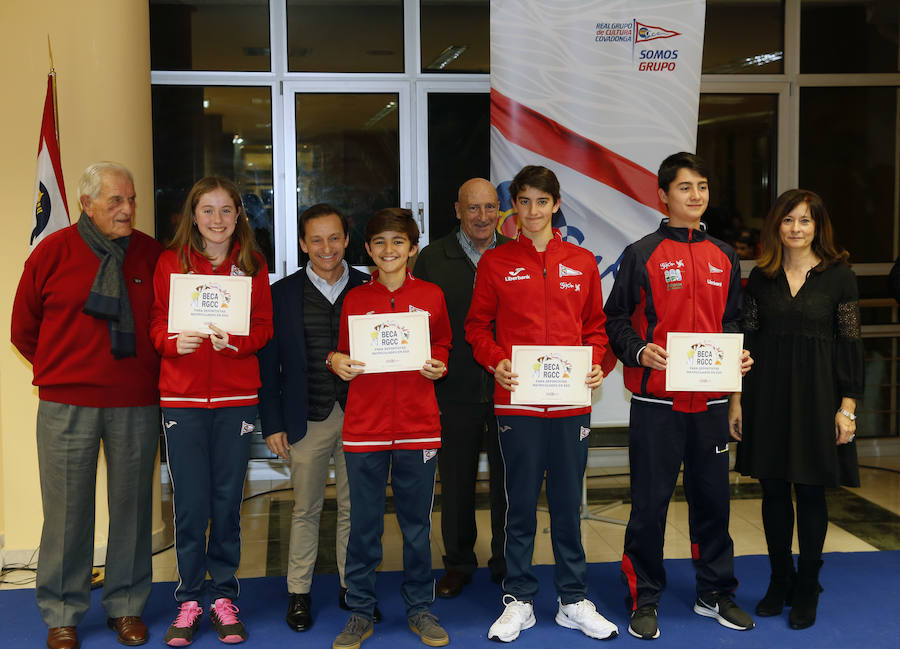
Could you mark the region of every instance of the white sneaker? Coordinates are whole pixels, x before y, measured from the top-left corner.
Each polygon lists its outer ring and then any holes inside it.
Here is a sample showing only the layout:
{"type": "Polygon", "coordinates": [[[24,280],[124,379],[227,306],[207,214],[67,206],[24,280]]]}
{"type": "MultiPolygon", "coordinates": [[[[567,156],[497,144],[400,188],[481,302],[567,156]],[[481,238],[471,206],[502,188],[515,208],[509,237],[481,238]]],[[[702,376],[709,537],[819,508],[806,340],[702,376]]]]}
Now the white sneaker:
{"type": "Polygon", "coordinates": [[[519,601],[513,595],[505,594],[502,600],[505,606],[505,610],[501,615],[491,626],[488,632],[488,639],[505,642],[510,642],[516,639],[522,630],[535,626],[535,620],[532,603],[519,601]]]}
{"type": "Polygon", "coordinates": [[[562,604],[558,599],[559,605],[558,612],[555,619],[557,624],[567,628],[580,630],[589,637],[597,639],[612,639],[618,635],[617,626],[598,613],[594,604],[586,599],[570,604],[562,604]]]}

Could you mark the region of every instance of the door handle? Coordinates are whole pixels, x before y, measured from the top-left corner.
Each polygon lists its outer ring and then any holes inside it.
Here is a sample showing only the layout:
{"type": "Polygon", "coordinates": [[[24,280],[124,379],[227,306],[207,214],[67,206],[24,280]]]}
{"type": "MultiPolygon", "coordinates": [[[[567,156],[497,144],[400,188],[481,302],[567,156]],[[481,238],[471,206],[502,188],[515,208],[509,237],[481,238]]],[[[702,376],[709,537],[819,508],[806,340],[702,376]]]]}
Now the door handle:
{"type": "Polygon", "coordinates": [[[415,211],[412,206],[412,202],[406,202],[404,207],[413,213],[413,217],[417,224],[420,234],[424,234],[424,202],[418,202],[415,211]]]}

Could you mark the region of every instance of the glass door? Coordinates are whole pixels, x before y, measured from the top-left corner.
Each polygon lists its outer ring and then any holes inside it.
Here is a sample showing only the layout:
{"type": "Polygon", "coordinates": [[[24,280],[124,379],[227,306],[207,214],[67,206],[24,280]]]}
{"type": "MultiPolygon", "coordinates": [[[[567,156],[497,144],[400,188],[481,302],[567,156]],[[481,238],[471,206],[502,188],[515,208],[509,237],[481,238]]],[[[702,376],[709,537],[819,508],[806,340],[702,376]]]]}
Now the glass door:
{"type": "Polygon", "coordinates": [[[490,110],[489,79],[479,81],[424,81],[416,84],[416,122],[417,192],[429,242],[450,233],[457,223],[454,207],[460,185],[470,178],[479,177],[490,179],[490,110]]]}
{"type": "Polygon", "coordinates": [[[304,210],[317,203],[329,203],[346,215],[350,223],[350,242],[347,259],[352,265],[363,266],[370,263],[364,248],[363,234],[366,222],[375,210],[390,206],[408,206],[416,203],[411,178],[409,83],[363,81],[309,82],[284,83],[286,197],[286,273],[291,273],[305,262],[298,243],[297,219],[304,210]]]}

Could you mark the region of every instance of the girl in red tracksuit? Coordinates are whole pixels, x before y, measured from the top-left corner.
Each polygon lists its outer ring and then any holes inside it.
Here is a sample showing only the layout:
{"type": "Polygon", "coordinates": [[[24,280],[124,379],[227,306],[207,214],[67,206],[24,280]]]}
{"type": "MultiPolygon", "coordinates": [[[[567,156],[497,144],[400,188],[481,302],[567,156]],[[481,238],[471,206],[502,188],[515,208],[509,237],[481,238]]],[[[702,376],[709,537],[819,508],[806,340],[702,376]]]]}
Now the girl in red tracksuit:
{"type": "Polygon", "coordinates": [[[404,577],[402,591],[410,628],[429,646],[445,646],[450,639],[429,610],[434,597],[430,544],[431,519],[437,450],[441,444],[441,428],[433,381],[445,375],[452,334],[443,293],[438,286],[412,276],[407,269],[408,258],[417,251],[418,230],[409,210],[390,208],[376,212],[366,226],[366,249],[378,268],[369,282],[348,291],[343,303],[338,351],[330,353],[326,362],[339,377],[350,382],[342,433],[351,499],[351,528],[345,563],[346,601],[352,615],[333,644],[333,649],[351,649],[372,634],[375,604],[375,570],[381,562],[386,487],[389,472],[397,515],[404,541],[404,577]],[[354,315],[423,311],[429,314],[431,357],[420,370],[367,374],[359,361],[349,359],[348,317],[354,315]]]}
{"type": "Polygon", "coordinates": [[[155,299],[151,317],[151,338],[162,357],[159,384],[169,470],[173,487],[176,555],[179,580],[175,593],[180,610],[164,639],[171,646],[189,645],[201,617],[205,575],[209,573],[210,622],[224,643],[242,642],[247,635],[233,602],[240,590],[235,574],[241,558],[240,511],[251,436],[257,416],[257,391],[260,384],[256,353],[273,334],[272,309],[266,264],[255,248],[252,231],[241,207],[240,195],[233,183],[223,178],[207,177],[195,183],[188,196],[171,246],[160,256],[154,276],[155,299]],[[211,333],[188,331],[170,335],[168,325],[170,275],[174,273],[252,277],[250,325],[249,335],[232,335],[211,324],[211,333]]]}

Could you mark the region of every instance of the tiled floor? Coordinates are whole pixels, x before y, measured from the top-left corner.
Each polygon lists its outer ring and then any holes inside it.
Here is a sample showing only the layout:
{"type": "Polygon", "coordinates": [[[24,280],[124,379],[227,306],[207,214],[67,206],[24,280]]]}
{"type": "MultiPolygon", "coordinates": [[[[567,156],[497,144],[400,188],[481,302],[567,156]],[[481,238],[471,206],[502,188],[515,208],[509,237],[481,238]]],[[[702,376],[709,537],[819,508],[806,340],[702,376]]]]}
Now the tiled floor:
{"type": "MultiPolygon", "coordinates": [[[[830,525],[824,551],[876,551],[880,549],[900,549],[900,457],[861,458],[861,464],[889,469],[861,468],[862,486],[857,489],[829,490],[830,525]]],[[[242,518],[243,550],[239,576],[244,577],[284,574],[291,496],[286,482],[261,481],[248,484],[242,518]]],[[[732,474],[731,534],[734,540],[736,554],[764,554],[766,549],[760,516],[759,488],[756,481],[732,474]]],[[[582,538],[590,562],[618,561],[621,557],[625,526],[585,519],[582,526],[582,538]]],[[[597,510],[603,502],[627,496],[628,479],[625,467],[592,471],[588,484],[592,510],[597,510]]],[[[665,558],[685,558],[690,556],[686,505],[678,489],[669,510],[665,550],[665,558]]],[[[396,516],[389,512],[385,517],[383,570],[400,570],[402,539],[396,516]]],[[[540,564],[554,563],[547,526],[550,516],[539,510],[534,562],[540,564]]],[[[154,561],[154,581],[173,581],[177,579],[173,549],[168,549],[155,554],[154,561]]],[[[490,528],[488,510],[480,509],[477,513],[478,527],[484,533],[478,538],[476,553],[483,563],[489,555],[490,528]]],[[[433,512],[432,557],[434,568],[442,567],[443,542],[441,538],[439,503],[433,512]]],[[[327,494],[326,511],[323,515],[323,545],[333,542],[333,530],[328,537],[329,523],[333,527],[333,494],[327,494]]],[[[319,564],[321,571],[334,571],[333,549],[322,548],[319,564]]],[[[629,504],[620,504],[602,512],[604,516],[627,520],[629,504]]],[[[27,582],[32,573],[12,573],[6,577],[9,582],[27,582]]],[[[164,510],[168,509],[167,525],[171,526],[171,507],[164,502],[164,510]]],[[[15,586],[8,582],[0,588],[34,586],[26,583],[15,586]]]]}
{"type": "MultiPolygon", "coordinates": [[[[242,525],[244,548],[239,576],[249,577],[284,573],[288,526],[283,519],[279,525],[281,534],[273,534],[272,501],[281,500],[276,509],[283,510],[278,516],[289,516],[290,491],[281,491],[268,495],[262,495],[245,502],[242,525]]],[[[759,489],[755,480],[732,474],[734,496],[732,502],[730,531],[735,543],[736,554],[764,554],[766,550],[760,515],[759,489]]],[[[900,524],[900,473],[862,469],[862,488],[849,490],[834,490],[829,493],[829,505],[833,518],[847,519],[839,502],[844,494],[856,502],[855,495],[884,509],[887,516],[896,515],[900,524]]],[[[620,561],[624,540],[624,526],[604,522],[585,520],[582,526],[583,541],[589,562],[620,561]]],[[[870,524],[868,520],[851,521],[850,529],[831,523],[824,551],[875,551],[881,548],[900,548],[900,529],[875,545],[853,534],[853,528],[870,524]]],[[[627,495],[628,479],[625,467],[594,471],[588,483],[592,511],[599,509],[603,502],[627,495]]],[[[669,509],[665,551],[665,558],[685,558],[690,556],[687,503],[676,498],[669,509]]],[[[402,538],[395,514],[389,512],[385,517],[383,570],[402,570],[402,538]]],[[[549,514],[539,510],[534,562],[540,564],[554,563],[548,530],[549,514]]],[[[488,509],[479,509],[476,516],[481,533],[476,544],[476,553],[483,562],[489,555],[490,530],[488,509]]],[[[159,580],[175,580],[173,551],[169,550],[155,557],[154,579],[159,580]]],[[[442,567],[443,544],[440,532],[439,502],[433,514],[432,559],[435,568],[442,567]]],[[[866,458],[861,463],[900,470],[900,457],[866,458]]],[[[621,504],[601,513],[605,516],[627,520],[630,505],[621,504]]],[[[278,483],[248,484],[248,494],[285,487],[278,483]]],[[[329,570],[329,561],[320,561],[321,570],[329,570]]],[[[327,511],[323,515],[326,519],[334,514],[327,511]]],[[[330,549],[320,551],[332,557],[330,549]]]]}

